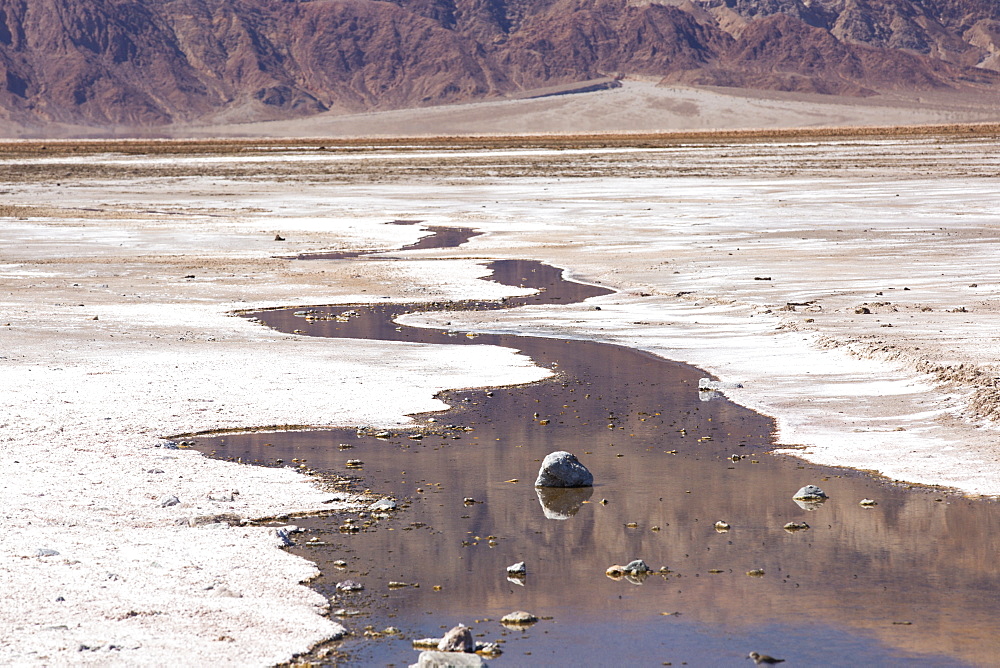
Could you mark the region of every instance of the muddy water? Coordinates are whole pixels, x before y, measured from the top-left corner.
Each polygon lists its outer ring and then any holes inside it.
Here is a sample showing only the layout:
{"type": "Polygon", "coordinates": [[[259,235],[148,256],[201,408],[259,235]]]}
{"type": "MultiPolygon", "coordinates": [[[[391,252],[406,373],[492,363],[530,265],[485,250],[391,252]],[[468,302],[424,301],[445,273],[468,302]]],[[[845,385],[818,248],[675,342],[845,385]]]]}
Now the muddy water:
{"type": "MultiPolygon", "coordinates": [[[[390,320],[408,307],[381,304],[318,309],[313,313],[274,311],[256,315],[269,326],[316,336],[515,347],[558,373],[554,379],[522,387],[450,392],[443,398],[455,408],[444,413],[416,416],[414,427],[382,438],[351,429],[242,435],[200,440],[200,450],[272,466],[305,459],[311,468],[356,477],[356,488],[388,493],[404,506],[383,519],[367,513],[295,520],[309,529],[291,550],[319,563],[324,575],[313,585],[331,599],[332,608],[362,613],[340,619],[355,635],[343,644],[340,662],[353,665],[408,665],[417,659],[411,639],[439,635],[458,622],[472,626],[479,641],[502,641],[504,652],[492,665],[743,665],[751,649],[784,658],[788,665],[996,665],[1000,660],[1000,564],[996,558],[1000,520],[997,503],[890,485],[862,474],[808,466],[794,459],[770,455],[772,424],[768,419],[729,402],[697,391],[700,370],[625,348],[592,342],[499,335],[477,336],[398,326],[390,320]],[[540,495],[532,485],[542,456],[560,449],[574,452],[594,473],[597,485],[592,489],[540,495]],[[606,578],[605,568],[637,558],[668,572],[633,581],[606,578]],[[815,510],[803,509],[790,498],[800,485],[819,484],[831,498],[815,510]],[[544,618],[526,630],[506,630],[497,620],[519,608],[544,618]],[[526,561],[524,581],[508,581],[505,566],[526,561]],[[337,593],[335,585],[347,579],[365,585],[360,593],[337,593]],[[810,529],[785,532],[787,522],[806,522],[810,529]],[[344,533],[340,527],[352,517],[358,533],[344,533]],[[713,528],[719,519],[732,526],[727,533],[713,528]],[[362,460],[362,469],[347,468],[347,460],[362,460]],[[863,498],[876,499],[877,507],[861,507],[863,498]],[[401,632],[371,637],[391,626],[401,632]],[[348,310],[358,314],[330,321],[348,310]]],[[[562,281],[559,271],[535,262],[493,262],[494,281],[545,289],[539,295],[496,303],[436,304],[420,308],[499,308],[534,302],[564,303],[597,294],[601,289],[562,281]]]]}
{"type": "MultiPolygon", "coordinates": [[[[459,246],[476,236],[483,234],[470,228],[435,226],[429,226],[425,228],[432,233],[411,244],[403,246],[397,251],[419,250],[433,248],[446,248],[459,246]]],[[[294,259],[305,260],[341,260],[352,259],[383,252],[379,250],[354,250],[350,251],[338,251],[305,253],[297,255],[294,259]]],[[[406,226],[422,222],[417,220],[395,220],[387,224],[406,226]]]]}

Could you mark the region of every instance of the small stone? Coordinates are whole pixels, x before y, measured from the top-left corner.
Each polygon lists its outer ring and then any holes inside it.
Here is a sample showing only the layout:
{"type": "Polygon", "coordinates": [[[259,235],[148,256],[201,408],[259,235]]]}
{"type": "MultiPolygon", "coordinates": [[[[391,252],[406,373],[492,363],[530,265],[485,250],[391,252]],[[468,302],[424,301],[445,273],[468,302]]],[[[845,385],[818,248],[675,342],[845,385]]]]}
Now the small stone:
{"type": "Polygon", "coordinates": [[[213,501],[222,502],[231,502],[235,501],[235,496],[239,494],[239,492],[235,490],[230,491],[213,491],[208,494],[208,498],[213,501]]]}
{"type": "Polygon", "coordinates": [[[624,568],[620,565],[616,564],[611,566],[606,569],[606,575],[610,578],[614,579],[618,579],[622,577],[625,573],[624,568]]]}
{"type": "Polygon", "coordinates": [[[706,392],[733,389],[741,389],[744,387],[742,383],[731,381],[722,381],[712,380],[708,378],[699,379],[698,387],[699,391],[706,392]]]}
{"type": "Polygon", "coordinates": [[[878,505],[877,501],[872,499],[866,498],[860,501],[860,505],[864,507],[872,507],[878,505]]]}
{"type": "Polygon", "coordinates": [[[813,501],[827,500],[828,496],[822,489],[817,486],[809,484],[799,489],[793,497],[794,500],[813,501]]]}
{"type": "Polygon", "coordinates": [[[414,586],[409,583],[396,581],[391,581],[387,584],[389,589],[397,589],[409,587],[414,586]]]}
{"type": "Polygon", "coordinates": [[[294,545],[294,543],[291,539],[288,530],[284,527],[274,529],[275,536],[276,536],[278,540],[280,545],[285,547],[294,545]]]}
{"type": "Polygon", "coordinates": [[[351,459],[346,462],[346,466],[350,468],[359,468],[363,466],[363,461],[358,459],[351,459]]]}
{"type": "Polygon", "coordinates": [[[167,507],[179,504],[180,502],[179,498],[173,495],[170,495],[159,498],[158,502],[161,507],[167,507]]]}
{"type": "Polygon", "coordinates": [[[506,571],[509,576],[516,575],[522,575],[522,576],[526,574],[526,566],[524,561],[507,566],[506,571]]]}
{"type": "Polygon", "coordinates": [[[286,239],[278,234],[276,234],[274,238],[274,241],[285,241],[286,239]]]}
{"type": "Polygon", "coordinates": [[[793,533],[799,531],[807,530],[811,527],[807,523],[803,522],[788,522],[782,527],[786,532],[793,533]]]}
{"type": "Polygon", "coordinates": [[[753,569],[745,573],[751,577],[762,577],[765,575],[765,571],[762,569],[753,569]]]}
{"type": "Polygon", "coordinates": [[[714,526],[715,530],[720,533],[724,533],[730,531],[731,527],[727,522],[720,520],[715,523],[714,526]]]}
{"type": "Polygon", "coordinates": [[[644,561],[640,559],[636,559],[631,561],[623,567],[624,574],[639,575],[651,572],[652,571],[644,561]]]}
{"type": "Polygon", "coordinates": [[[337,560],[331,563],[335,568],[343,569],[347,567],[347,562],[343,560],[337,560]]]}
{"type": "Polygon", "coordinates": [[[381,512],[395,510],[397,507],[397,503],[391,499],[381,499],[369,505],[368,510],[375,512],[381,512]]]}
{"type": "Polygon", "coordinates": [[[421,639],[416,639],[412,640],[412,646],[416,649],[436,649],[441,640],[440,638],[425,638],[421,639]]]}
{"type": "Polygon", "coordinates": [[[43,557],[56,556],[61,555],[59,551],[52,549],[44,548],[36,550],[35,557],[43,557]]]}
{"type": "Polygon", "coordinates": [[[475,643],[470,629],[461,624],[449,630],[438,644],[437,649],[442,652],[462,652],[469,653],[474,652],[475,647],[475,643]]]}
{"type": "Polygon", "coordinates": [[[531,625],[538,622],[538,618],[530,612],[522,611],[515,611],[505,615],[501,618],[500,623],[506,626],[522,627],[531,625]]]}
{"type": "MultiPolygon", "coordinates": [[[[364,615],[363,611],[355,609],[349,609],[341,608],[334,611],[332,615],[339,617],[350,617],[364,615]]],[[[436,647],[436,638],[434,646],[436,647]]]]}
{"type": "Polygon", "coordinates": [[[573,454],[563,451],[556,451],[546,456],[541,465],[538,476],[535,482],[535,487],[589,487],[593,485],[593,475],[573,454]]]}
{"type": "Polygon", "coordinates": [[[478,502],[473,498],[471,497],[465,497],[463,500],[463,504],[467,506],[472,505],[473,505],[478,502]]]}
{"type": "Polygon", "coordinates": [[[480,654],[492,657],[498,656],[502,654],[502,649],[499,644],[494,642],[480,643],[477,642],[475,651],[480,654]]]}
{"type": "Polygon", "coordinates": [[[351,580],[348,580],[337,583],[336,588],[338,591],[345,592],[353,592],[360,591],[364,590],[364,586],[360,583],[351,580]]]}

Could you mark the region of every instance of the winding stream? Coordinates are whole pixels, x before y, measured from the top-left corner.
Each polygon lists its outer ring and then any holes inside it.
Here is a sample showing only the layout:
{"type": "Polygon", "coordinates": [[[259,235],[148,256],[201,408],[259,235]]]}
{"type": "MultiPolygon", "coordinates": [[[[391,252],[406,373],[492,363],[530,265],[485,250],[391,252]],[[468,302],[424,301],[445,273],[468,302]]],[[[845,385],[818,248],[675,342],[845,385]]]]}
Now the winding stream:
{"type": "Polygon", "coordinates": [[[566,281],[559,269],[531,261],[490,262],[495,282],[543,289],[535,295],[492,302],[345,305],[255,313],[266,326],[310,336],[456,345],[495,345],[516,348],[556,374],[533,385],[445,392],[449,411],[414,416],[413,429],[383,433],[345,429],[199,437],[198,448],[211,455],[271,466],[306,461],[311,468],[354,478],[356,487],[391,496],[402,505],[382,518],[367,512],[294,520],[307,530],[290,550],[320,564],[323,575],[311,585],[327,596],[353,634],[329,655],[326,647],[308,657],[319,664],[410,665],[419,656],[410,643],[465,622],[481,641],[502,641],[503,652],[490,665],[743,665],[750,650],[785,658],[788,665],[988,665],[1000,662],[1000,577],[998,504],[925,488],[906,488],[861,473],[813,466],[789,457],[771,455],[773,425],[768,418],[697,389],[704,372],[636,350],[592,341],[495,334],[474,335],[398,325],[393,318],[412,310],[514,308],[529,304],[566,304],[608,292],[603,288],[566,281]],[[595,488],[540,495],[532,485],[541,459],[555,449],[575,452],[595,475],[595,488]],[[604,569],[638,558],[667,571],[639,579],[609,579],[604,569]],[[819,484],[831,498],[814,510],[802,508],[791,498],[799,486],[819,484]],[[525,630],[506,629],[497,620],[512,610],[528,610],[543,619],[525,630]],[[528,566],[524,581],[507,579],[505,567],[523,560],[528,566]],[[359,593],[337,592],[336,584],[349,579],[365,586],[359,593]],[[806,522],[808,530],[785,531],[788,522],[806,522]],[[718,519],[731,525],[724,533],[714,527],[718,519]],[[859,505],[865,497],[878,501],[874,508],[859,505]]]}

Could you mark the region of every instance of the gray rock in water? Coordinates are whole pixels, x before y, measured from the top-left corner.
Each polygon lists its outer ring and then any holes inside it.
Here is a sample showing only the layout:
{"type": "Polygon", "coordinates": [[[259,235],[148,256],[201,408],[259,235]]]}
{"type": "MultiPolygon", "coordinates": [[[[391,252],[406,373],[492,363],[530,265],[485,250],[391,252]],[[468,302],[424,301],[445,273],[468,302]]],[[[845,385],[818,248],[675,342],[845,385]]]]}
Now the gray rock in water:
{"type": "Polygon", "coordinates": [[[423,651],[420,655],[417,663],[411,665],[410,668],[484,668],[489,665],[478,654],[472,653],[449,652],[435,651],[423,651]]]}
{"type": "Polygon", "coordinates": [[[622,568],[625,574],[638,575],[645,574],[652,571],[642,559],[637,559],[632,561],[631,561],[622,568]]]}
{"type": "Polygon", "coordinates": [[[531,625],[538,622],[538,617],[531,613],[526,611],[514,611],[503,616],[500,621],[503,625],[507,626],[522,627],[531,625]]]}
{"type": "Polygon", "coordinates": [[[179,449],[179,443],[175,441],[169,440],[163,440],[156,443],[156,447],[159,447],[167,449],[179,449]]]}
{"type": "Polygon", "coordinates": [[[526,567],[525,562],[522,561],[508,566],[506,569],[508,575],[522,575],[522,576],[526,574],[526,567]]]}
{"type": "Polygon", "coordinates": [[[279,541],[282,546],[291,546],[295,543],[291,540],[288,529],[285,527],[275,528],[274,532],[279,541]]]}
{"type": "Polygon", "coordinates": [[[573,454],[563,451],[556,451],[546,456],[541,465],[538,476],[535,482],[535,487],[589,487],[593,485],[593,475],[573,454]]]}
{"type": "Polygon", "coordinates": [[[348,580],[340,582],[336,585],[336,589],[341,592],[351,592],[360,591],[364,589],[364,585],[360,583],[354,581],[348,580]]]}
{"type": "Polygon", "coordinates": [[[161,507],[167,507],[179,504],[180,502],[179,497],[172,495],[168,495],[160,498],[158,502],[161,507]]]}
{"type": "Polygon", "coordinates": [[[384,498],[372,503],[368,508],[369,511],[377,512],[381,512],[395,510],[397,506],[396,502],[391,499],[384,498]]]}
{"type": "Polygon", "coordinates": [[[491,657],[497,657],[501,655],[503,651],[499,644],[495,642],[477,642],[475,652],[491,657]]]}
{"type": "Polygon", "coordinates": [[[590,499],[593,493],[593,487],[536,487],[535,490],[544,514],[547,519],[560,520],[568,520],[579,511],[583,503],[590,499]]]}
{"type": "Polygon", "coordinates": [[[437,649],[441,652],[465,652],[470,653],[475,651],[475,643],[470,629],[464,625],[460,624],[449,631],[439,643],[437,649]]]}
{"type": "Polygon", "coordinates": [[[828,498],[827,494],[819,487],[810,484],[803,487],[797,491],[793,498],[795,500],[813,501],[824,500],[828,498]]]}

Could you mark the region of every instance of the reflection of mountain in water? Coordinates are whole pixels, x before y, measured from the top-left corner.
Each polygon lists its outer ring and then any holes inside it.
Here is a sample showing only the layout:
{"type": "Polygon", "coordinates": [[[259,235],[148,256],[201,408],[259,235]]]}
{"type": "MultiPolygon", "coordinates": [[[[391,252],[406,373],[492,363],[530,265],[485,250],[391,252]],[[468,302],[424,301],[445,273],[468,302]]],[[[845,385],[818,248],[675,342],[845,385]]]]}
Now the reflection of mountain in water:
{"type": "MultiPolygon", "coordinates": [[[[859,664],[900,661],[900,652],[932,653],[934,665],[952,665],[942,655],[988,665],[1000,651],[994,623],[998,613],[1000,566],[995,558],[1000,520],[996,503],[891,486],[859,474],[804,465],[793,459],[769,456],[771,421],[726,400],[699,401],[698,370],[631,349],[585,341],[484,335],[473,340],[383,323],[365,314],[351,320],[351,329],[389,338],[514,346],[546,368],[558,362],[558,377],[522,388],[452,392],[443,397],[454,409],[438,417],[431,432],[416,442],[405,432],[386,440],[356,435],[354,430],[226,436],[225,455],[263,461],[306,459],[313,468],[344,472],[347,459],[362,459],[364,485],[409,501],[413,506],[357,536],[341,536],[336,523],[321,518],[299,522],[333,545],[327,550],[299,546],[293,550],[321,563],[325,574],[314,586],[328,594],[344,575],[323,564],[343,557],[356,564],[349,577],[365,582],[376,606],[388,606],[394,625],[418,635],[438,632],[437,626],[524,609],[556,620],[523,642],[536,654],[557,645],[563,662],[614,660],[613,638],[661,623],[663,612],[683,613],[662,630],[676,647],[697,641],[694,657],[709,661],[732,634],[799,634],[808,640],[784,654],[822,664],[828,644],[847,633],[859,664]],[[532,486],[541,459],[553,450],[573,451],[594,474],[596,486],[575,496],[540,495],[532,486]],[[672,573],[651,575],[638,587],[604,577],[606,567],[641,557],[655,570],[666,565],[672,573]],[[818,483],[831,497],[821,507],[807,512],[790,497],[806,483],[818,483]],[[523,560],[529,569],[523,587],[506,581],[506,565],[523,560]],[[781,528],[789,521],[807,521],[811,529],[788,534],[781,528]],[[421,583],[421,587],[385,592],[390,580],[421,583]],[[722,518],[733,528],[718,534],[712,525],[722,518]],[[877,498],[876,508],[860,507],[860,499],[877,498]],[[877,649],[869,636],[897,649],[877,649]],[[746,577],[751,569],[763,569],[764,577],[746,577]]],[[[303,326],[302,319],[264,313],[269,323],[338,335],[334,321],[303,326]]],[[[643,635],[633,647],[640,664],[662,656],[661,641],[643,635]]],[[[387,661],[410,656],[407,642],[386,642],[371,650],[387,661]]],[[[516,265],[519,278],[532,278],[532,264],[516,265]]]]}

